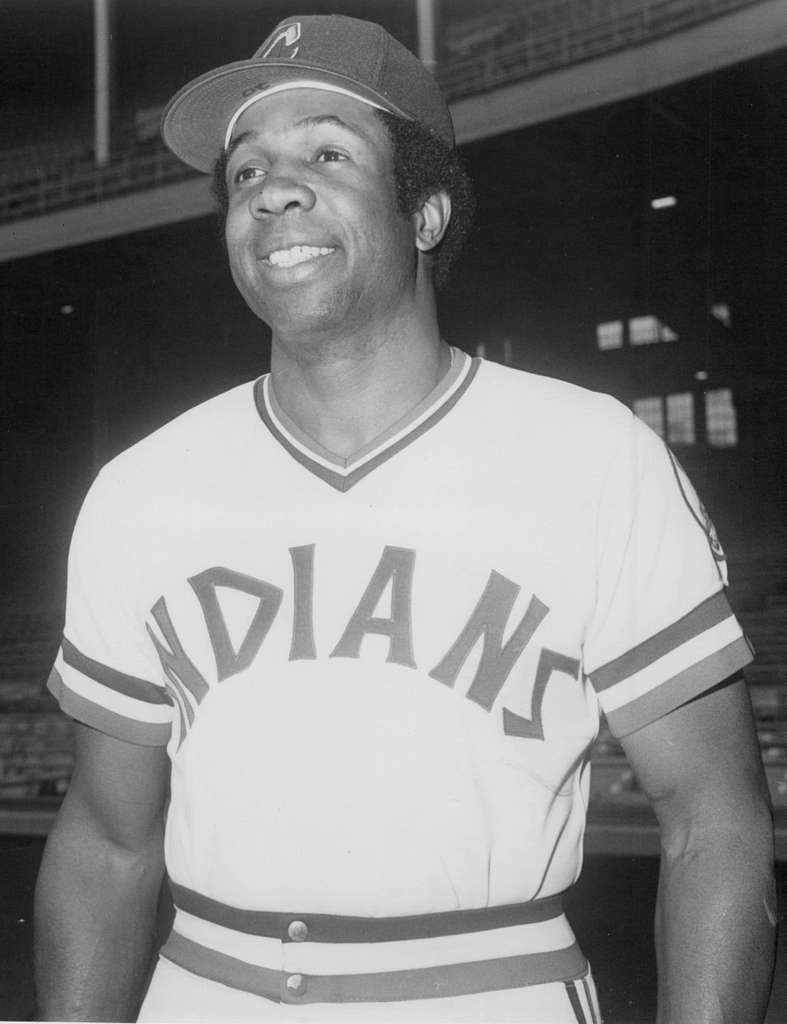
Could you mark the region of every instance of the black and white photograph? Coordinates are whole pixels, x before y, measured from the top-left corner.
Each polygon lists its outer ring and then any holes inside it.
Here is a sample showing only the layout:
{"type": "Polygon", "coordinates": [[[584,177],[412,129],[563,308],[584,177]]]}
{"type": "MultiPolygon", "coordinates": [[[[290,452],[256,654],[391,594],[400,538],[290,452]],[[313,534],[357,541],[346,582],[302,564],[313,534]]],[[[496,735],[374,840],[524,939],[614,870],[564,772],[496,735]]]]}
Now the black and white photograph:
{"type": "Polygon", "coordinates": [[[0,545],[0,1021],[349,1024],[785,1024],[787,1020],[787,183],[787,4],[773,0],[0,0],[0,545]]]}

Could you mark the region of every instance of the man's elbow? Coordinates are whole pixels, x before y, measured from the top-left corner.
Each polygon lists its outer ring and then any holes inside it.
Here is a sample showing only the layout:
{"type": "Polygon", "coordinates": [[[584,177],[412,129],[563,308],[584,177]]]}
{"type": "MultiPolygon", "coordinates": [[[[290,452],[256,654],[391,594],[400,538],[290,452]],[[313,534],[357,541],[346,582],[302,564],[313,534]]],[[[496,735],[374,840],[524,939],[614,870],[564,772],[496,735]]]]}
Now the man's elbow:
{"type": "Polygon", "coordinates": [[[673,817],[664,815],[661,819],[661,856],[668,862],[690,863],[698,859],[705,861],[709,858],[727,863],[735,870],[754,876],[762,872],[771,877],[773,873],[774,849],[773,810],[767,791],[753,794],[733,807],[716,807],[710,802],[697,813],[673,817]]]}
{"type": "Polygon", "coordinates": [[[109,901],[127,891],[157,891],[164,873],[164,854],[163,827],[151,830],[145,838],[131,847],[120,842],[95,820],[81,813],[66,801],[50,831],[36,885],[36,901],[45,905],[59,892],[104,889],[104,899],[109,901]]]}

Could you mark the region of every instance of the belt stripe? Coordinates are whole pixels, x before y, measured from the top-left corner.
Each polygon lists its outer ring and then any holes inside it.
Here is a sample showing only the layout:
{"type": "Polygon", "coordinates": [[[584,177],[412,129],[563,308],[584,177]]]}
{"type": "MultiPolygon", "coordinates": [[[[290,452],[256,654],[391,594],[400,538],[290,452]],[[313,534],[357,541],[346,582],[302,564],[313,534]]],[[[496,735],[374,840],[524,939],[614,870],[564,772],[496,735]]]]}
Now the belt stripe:
{"type": "Polygon", "coordinates": [[[577,989],[575,980],[565,982],[566,991],[575,1017],[578,1024],[590,1024],[585,1014],[577,989]]]}
{"type": "MultiPolygon", "coordinates": [[[[559,950],[435,967],[344,975],[291,974],[250,964],[197,943],[173,931],[160,954],[182,968],[207,979],[279,1002],[295,1004],[349,1002],[388,1002],[452,997],[581,978],[587,970],[587,962],[576,943],[559,950]]],[[[568,990],[573,1007],[581,1009],[573,984],[568,990]]],[[[580,1024],[588,1024],[583,1016],[577,1015],[580,1024]]]]}
{"type": "Polygon", "coordinates": [[[589,1007],[591,1012],[592,1020],[591,1024],[601,1024],[599,1015],[597,1011],[596,998],[589,984],[587,977],[582,978],[581,983],[584,989],[589,1007]]]}
{"type": "Polygon", "coordinates": [[[484,908],[419,915],[375,918],[303,913],[291,913],[244,910],[209,898],[170,880],[173,902],[178,909],[212,923],[246,934],[289,941],[288,928],[293,921],[302,921],[308,926],[309,941],[327,943],[364,943],[402,941],[477,932],[523,924],[539,923],[559,917],[563,908],[562,894],[523,903],[484,908]]]}

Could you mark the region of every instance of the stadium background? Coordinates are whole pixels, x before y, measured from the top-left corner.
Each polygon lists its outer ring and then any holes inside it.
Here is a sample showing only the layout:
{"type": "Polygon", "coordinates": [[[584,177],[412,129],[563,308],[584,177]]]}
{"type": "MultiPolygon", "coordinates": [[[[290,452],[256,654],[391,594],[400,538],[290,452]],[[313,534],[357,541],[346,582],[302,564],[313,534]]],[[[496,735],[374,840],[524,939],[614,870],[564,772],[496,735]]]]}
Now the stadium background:
{"type": "MultiPolygon", "coordinates": [[[[786,144],[787,15],[780,0],[366,0],[290,3],[253,0],[7,0],[0,9],[2,147],[0,151],[1,511],[0,682],[0,1019],[24,1019],[32,1013],[30,949],[32,888],[44,834],[68,780],[70,729],[42,691],[62,616],[67,540],[83,493],[100,463],[190,405],[267,369],[268,335],[234,292],[203,183],[163,151],[156,137],[159,107],[184,81],[210,67],[249,55],[276,22],[287,14],[336,12],[377,19],[413,48],[432,56],[455,113],[464,157],[478,186],[480,209],[472,244],[440,302],[445,336],[467,351],[613,393],[664,434],[687,468],[715,521],[730,558],[733,602],[759,652],[747,674],[776,811],[782,914],[787,882],[787,449],[786,144]],[[110,18],[106,62],[109,135],[96,134],[94,22],[102,8],[110,18]]],[[[586,874],[575,897],[575,923],[593,958],[609,1022],[631,1024],[652,1019],[654,984],[650,919],[657,869],[654,822],[618,748],[603,735],[596,749],[586,874]]],[[[768,1022],[787,1021],[787,954],[782,946],[768,1022]]]]}

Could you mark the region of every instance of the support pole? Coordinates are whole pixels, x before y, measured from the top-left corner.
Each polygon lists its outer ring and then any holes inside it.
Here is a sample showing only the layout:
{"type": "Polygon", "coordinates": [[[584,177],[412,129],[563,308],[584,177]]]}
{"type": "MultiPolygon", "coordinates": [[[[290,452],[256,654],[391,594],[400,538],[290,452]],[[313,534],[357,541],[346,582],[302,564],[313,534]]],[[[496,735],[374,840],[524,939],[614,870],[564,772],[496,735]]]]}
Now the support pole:
{"type": "Polygon", "coordinates": [[[108,163],[110,158],[111,114],[112,49],[111,30],[111,8],[112,0],[94,0],[94,155],[96,165],[102,166],[108,163]]]}
{"type": "Polygon", "coordinates": [[[437,0],[416,0],[417,27],[418,41],[418,55],[427,68],[433,71],[436,64],[436,6],[437,0]]]}

